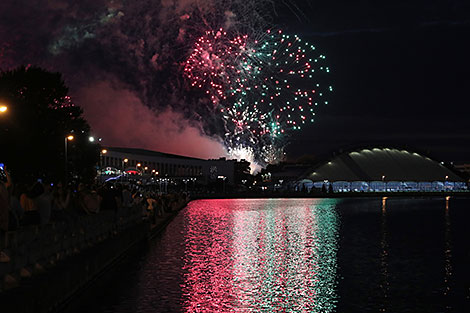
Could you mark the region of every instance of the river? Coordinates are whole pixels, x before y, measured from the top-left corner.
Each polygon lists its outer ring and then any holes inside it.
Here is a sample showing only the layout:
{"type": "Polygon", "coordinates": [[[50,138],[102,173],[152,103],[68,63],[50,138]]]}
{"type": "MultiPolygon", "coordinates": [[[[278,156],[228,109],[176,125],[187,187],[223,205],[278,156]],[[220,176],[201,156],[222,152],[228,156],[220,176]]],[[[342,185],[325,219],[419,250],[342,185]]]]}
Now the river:
{"type": "Polygon", "coordinates": [[[144,313],[157,312],[464,312],[470,303],[470,199],[423,199],[372,199],[276,199],[200,200],[191,202],[169,225],[159,237],[140,247],[113,269],[88,287],[69,304],[67,312],[140,312],[144,313]]]}

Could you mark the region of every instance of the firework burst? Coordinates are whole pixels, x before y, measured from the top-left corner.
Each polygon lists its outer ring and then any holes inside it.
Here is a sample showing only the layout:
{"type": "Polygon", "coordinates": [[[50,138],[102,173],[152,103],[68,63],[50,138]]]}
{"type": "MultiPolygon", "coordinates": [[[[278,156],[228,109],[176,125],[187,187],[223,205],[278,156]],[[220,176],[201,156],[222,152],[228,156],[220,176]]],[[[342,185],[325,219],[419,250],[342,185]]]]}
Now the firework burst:
{"type": "Polygon", "coordinates": [[[227,100],[228,93],[227,90],[231,90],[241,73],[237,66],[245,52],[247,35],[233,38],[229,38],[224,30],[221,29],[217,31],[207,31],[204,36],[200,37],[196,42],[191,54],[185,63],[184,70],[184,74],[189,80],[192,87],[197,87],[204,90],[210,97],[213,104],[221,104],[222,100],[227,100]]]}
{"type": "Polygon", "coordinates": [[[302,125],[314,121],[315,106],[328,103],[324,96],[326,92],[332,91],[332,87],[321,82],[330,69],[324,64],[325,56],[317,53],[315,47],[296,36],[285,35],[280,31],[269,31],[257,38],[251,38],[246,35],[230,37],[224,30],[208,32],[196,42],[193,52],[186,62],[184,71],[192,86],[201,88],[211,99],[224,122],[225,128],[225,143],[229,151],[248,151],[259,164],[263,165],[278,161],[283,157],[287,136],[293,131],[300,130],[302,125]]]}

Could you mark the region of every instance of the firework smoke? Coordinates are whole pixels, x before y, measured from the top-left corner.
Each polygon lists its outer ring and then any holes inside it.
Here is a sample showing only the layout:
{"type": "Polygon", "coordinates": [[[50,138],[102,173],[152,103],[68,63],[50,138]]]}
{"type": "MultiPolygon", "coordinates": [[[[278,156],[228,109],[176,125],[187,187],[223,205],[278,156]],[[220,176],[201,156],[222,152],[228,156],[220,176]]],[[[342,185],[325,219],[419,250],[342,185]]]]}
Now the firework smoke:
{"type": "MultiPolygon", "coordinates": [[[[282,156],[285,143],[279,136],[284,120],[276,120],[275,110],[267,110],[260,104],[254,103],[260,96],[246,89],[254,82],[252,73],[264,58],[252,54],[251,50],[264,50],[253,41],[265,36],[263,31],[269,27],[274,6],[273,0],[163,0],[159,1],[147,0],[126,1],[122,0],[85,0],[78,2],[70,0],[5,0],[0,3],[0,69],[9,69],[16,66],[31,64],[62,72],[77,104],[82,106],[93,128],[112,145],[142,146],[168,152],[214,157],[224,154],[224,144],[232,151],[244,147],[253,153],[259,164],[266,164],[282,156]],[[223,88],[211,88],[208,93],[193,90],[183,75],[184,68],[193,65],[185,62],[195,52],[194,45],[203,36],[216,34],[220,28],[225,29],[228,41],[232,47],[235,57],[229,63],[231,67],[223,69],[218,68],[210,82],[223,88]],[[148,125],[130,132],[130,126],[114,127],[116,120],[129,123],[121,125],[148,125]],[[159,133],[176,136],[178,143],[165,143],[159,133]],[[187,146],[189,142],[199,142],[206,152],[200,153],[187,146]],[[228,83],[223,80],[224,74],[234,78],[228,83]],[[214,106],[223,110],[214,114],[214,106]]],[[[220,51],[199,56],[218,65],[220,51]]],[[[248,159],[251,153],[244,153],[248,159]]]]}

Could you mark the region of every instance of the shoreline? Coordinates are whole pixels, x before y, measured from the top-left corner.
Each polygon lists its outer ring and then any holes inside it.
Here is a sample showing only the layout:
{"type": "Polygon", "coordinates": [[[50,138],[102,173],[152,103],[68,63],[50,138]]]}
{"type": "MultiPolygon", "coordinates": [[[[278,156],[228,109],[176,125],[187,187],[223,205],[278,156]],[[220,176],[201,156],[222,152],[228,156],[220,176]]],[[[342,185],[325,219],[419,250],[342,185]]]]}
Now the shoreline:
{"type": "Polygon", "coordinates": [[[275,193],[277,192],[271,193],[264,192],[260,193],[217,193],[192,195],[190,200],[219,199],[275,199],[296,198],[301,199],[310,198],[314,199],[323,198],[381,198],[385,197],[390,198],[447,198],[446,197],[470,198],[470,192],[390,192],[354,192],[332,193],[275,193]]]}

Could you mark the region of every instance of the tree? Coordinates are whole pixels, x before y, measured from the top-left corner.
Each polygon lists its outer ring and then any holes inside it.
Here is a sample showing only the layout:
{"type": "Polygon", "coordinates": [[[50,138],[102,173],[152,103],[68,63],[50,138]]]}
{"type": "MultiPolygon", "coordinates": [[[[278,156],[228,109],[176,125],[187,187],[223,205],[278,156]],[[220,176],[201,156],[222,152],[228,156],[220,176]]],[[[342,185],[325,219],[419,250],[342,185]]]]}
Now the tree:
{"type": "Polygon", "coordinates": [[[73,104],[68,94],[68,89],[65,84],[60,73],[52,73],[38,67],[21,67],[14,70],[0,73],[0,101],[8,106],[8,113],[0,118],[0,161],[6,164],[10,169],[14,178],[21,181],[30,181],[40,178],[47,178],[53,180],[64,179],[65,157],[65,137],[73,133],[75,140],[68,143],[68,151],[69,169],[82,178],[89,178],[98,159],[99,146],[87,143],[90,130],[90,126],[84,118],[82,108],[73,104]]]}

